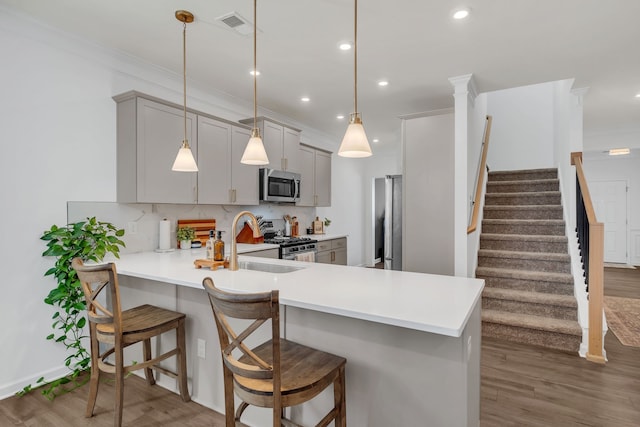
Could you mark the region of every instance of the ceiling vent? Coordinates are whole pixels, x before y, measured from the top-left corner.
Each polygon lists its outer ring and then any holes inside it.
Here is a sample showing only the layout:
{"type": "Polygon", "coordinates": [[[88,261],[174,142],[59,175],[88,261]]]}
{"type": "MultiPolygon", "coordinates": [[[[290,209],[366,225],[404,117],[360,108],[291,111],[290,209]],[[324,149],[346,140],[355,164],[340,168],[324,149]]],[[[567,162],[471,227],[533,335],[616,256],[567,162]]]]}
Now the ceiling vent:
{"type": "Polygon", "coordinates": [[[216,18],[216,21],[220,21],[224,27],[232,30],[244,36],[252,34],[253,30],[252,25],[249,21],[242,17],[239,13],[235,12],[231,12],[220,17],[216,18]]]}

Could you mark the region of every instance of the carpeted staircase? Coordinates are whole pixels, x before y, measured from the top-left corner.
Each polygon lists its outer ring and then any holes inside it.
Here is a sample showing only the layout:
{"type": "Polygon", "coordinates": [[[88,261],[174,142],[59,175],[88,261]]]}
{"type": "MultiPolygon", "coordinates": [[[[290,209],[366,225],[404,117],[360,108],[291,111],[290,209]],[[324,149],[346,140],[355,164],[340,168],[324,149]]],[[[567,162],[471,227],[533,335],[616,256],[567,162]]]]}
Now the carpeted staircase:
{"type": "Polygon", "coordinates": [[[482,302],[482,334],[487,336],[574,352],[578,352],[583,334],[577,320],[577,305],[573,292],[573,281],[556,168],[518,171],[490,172],[486,192],[476,276],[485,280],[482,302]]]}

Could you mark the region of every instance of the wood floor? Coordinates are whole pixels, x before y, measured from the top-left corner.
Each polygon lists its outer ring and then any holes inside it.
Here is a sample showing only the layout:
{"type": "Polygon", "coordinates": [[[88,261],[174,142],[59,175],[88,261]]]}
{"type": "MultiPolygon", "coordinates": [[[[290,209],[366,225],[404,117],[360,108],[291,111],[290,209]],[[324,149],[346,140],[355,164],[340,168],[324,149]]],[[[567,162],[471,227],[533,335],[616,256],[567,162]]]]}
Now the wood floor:
{"type": "MultiPolygon", "coordinates": [[[[594,364],[571,354],[525,345],[520,345],[483,337],[481,364],[481,427],[536,426],[590,426],[613,427],[640,426],[640,348],[627,347],[622,345],[610,330],[605,339],[605,345],[608,361],[606,365],[594,364]]],[[[640,270],[605,268],[605,295],[640,298],[640,270]]]]}
{"type": "MultiPolygon", "coordinates": [[[[610,331],[604,340],[609,362],[603,366],[589,362],[572,354],[485,338],[482,345],[481,427],[537,426],[544,427],[586,426],[615,427],[640,426],[640,348],[624,347],[610,331]]],[[[102,383],[100,389],[94,417],[88,419],[83,416],[87,395],[86,387],[61,396],[50,402],[36,392],[22,398],[13,397],[0,401],[0,426],[74,427],[78,426],[109,427],[113,426],[113,389],[110,383],[102,383]]],[[[124,425],[140,427],[179,427],[224,426],[224,421],[221,415],[194,402],[183,403],[179,396],[157,386],[149,387],[139,377],[131,376],[126,381],[125,392],[124,425]]],[[[605,273],[605,295],[640,298],[640,270],[606,268],[605,273]]],[[[450,427],[446,426],[396,426],[401,427],[450,427]]]]}

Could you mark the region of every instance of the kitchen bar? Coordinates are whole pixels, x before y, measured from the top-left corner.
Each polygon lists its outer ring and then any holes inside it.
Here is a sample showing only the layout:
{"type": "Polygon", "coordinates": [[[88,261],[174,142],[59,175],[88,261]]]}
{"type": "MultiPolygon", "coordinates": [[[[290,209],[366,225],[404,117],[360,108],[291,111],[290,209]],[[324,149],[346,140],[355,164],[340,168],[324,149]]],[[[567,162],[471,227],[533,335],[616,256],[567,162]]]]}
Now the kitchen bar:
{"type": "MultiPolygon", "coordinates": [[[[132,305],[147,302],[188,313],[187,340],[190,386],[193,400],[223,413],[221,366],[214,322],[201,284],[204,277],[211,276],[219,288],[239,292],[258,292],[279,288],[284,332],[287,338],[347,357],[347,425],[358,426],[421,425],[454,427],[477,426],[479,421],[480,365],[480,296],[484,285],[483,280],[364,268],[360,268],[240,256],[239,261],[276,268],[305,267],[281,274],[241,269],[237,271],[197,269],[193,268],[194,251],[178,251],[166,254],[150,252],[123,255],[116,263],[121,279],[123,300],[132,305]],[[202,341],[207,341],[206,351],[195,353],[202,341]]],[[[330,393],[313,403],[293,410],[293,418],[304,423],[313,422],[316,405],[329,404],[330,393]]],[[[269,414],[253,408],[247,415],[247,422],[256,426],[268,425],[269,414]]],[[[173,381],[161,377],[160,384],[174,391],[173,381]]]]}

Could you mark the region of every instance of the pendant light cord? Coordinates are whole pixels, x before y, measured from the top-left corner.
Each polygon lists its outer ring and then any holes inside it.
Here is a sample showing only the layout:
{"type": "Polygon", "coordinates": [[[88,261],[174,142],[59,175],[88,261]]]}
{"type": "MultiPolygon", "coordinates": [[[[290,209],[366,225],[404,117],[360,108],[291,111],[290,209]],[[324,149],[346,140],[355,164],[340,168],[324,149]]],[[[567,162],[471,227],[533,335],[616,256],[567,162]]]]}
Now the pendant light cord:
{"type": "Polygon", "coordinates": [[[253,70],[254,80],[254,124],[253,128],[257,130],[257,46],[256,48],[257,42],[257,0],[254,0],[254,15],[253,19],[254,23],[253,42],[254,46],[253,58],[254,66],[253,70]]]}
{"type": "Polygon", "coordinates": [[[357,15],[357,0],[354,0],[354,113],[356,117],[358,113],[357,102],[357,20],[358,22],[357,15]]]}
{"type": "Polygon", "coordinates": [[[183,94],[184,128],[184,140],[186,144],[188,144],[187,139],[187,123],[186,100],[186,21],[183,24],[183,94]]]}

